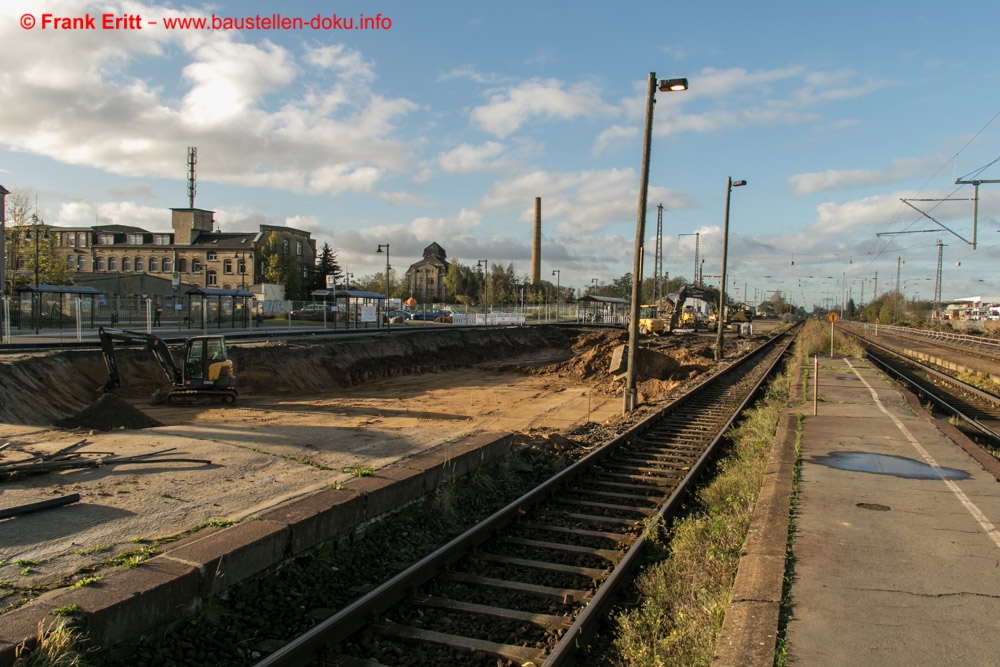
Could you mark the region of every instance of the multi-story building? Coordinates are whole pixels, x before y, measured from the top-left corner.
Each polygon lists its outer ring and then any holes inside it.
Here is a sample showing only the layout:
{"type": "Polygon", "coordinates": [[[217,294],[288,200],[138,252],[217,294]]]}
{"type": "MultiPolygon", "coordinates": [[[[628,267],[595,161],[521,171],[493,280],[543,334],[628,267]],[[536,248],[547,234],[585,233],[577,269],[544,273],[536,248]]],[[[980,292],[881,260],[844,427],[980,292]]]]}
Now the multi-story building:
{"type": "Polygon", "coordinates": [[[262,282],[265,268],[263,248],[270,243],[272,232],[282,247],[275,249],[292,255],[294,270],[301,272],[302,284],[308,286],[312,278],[316,256],[316,243],[308,232],[282,226],[260,225],[257,232],[215,232],[214,212],[195,208],[172,209],[172,232],[151,232],[138,227],[117,224],[86,227],[49,227],[52,248],[73,275],[75,282],[87,282],[88,277],[103,275],[149,275],[172,280],[177,285],[231,289],[245,289],[262,282]]]}
{"type": "Polygon", "coordinates": [[[445,280],[450,264],[446,260],[446,251],[434,241],[424,249],[422,259],[410,266],[405,275],[405,279],[412,297],[423,303],[431,301],[444,301],[446,289],[445,280]]]}

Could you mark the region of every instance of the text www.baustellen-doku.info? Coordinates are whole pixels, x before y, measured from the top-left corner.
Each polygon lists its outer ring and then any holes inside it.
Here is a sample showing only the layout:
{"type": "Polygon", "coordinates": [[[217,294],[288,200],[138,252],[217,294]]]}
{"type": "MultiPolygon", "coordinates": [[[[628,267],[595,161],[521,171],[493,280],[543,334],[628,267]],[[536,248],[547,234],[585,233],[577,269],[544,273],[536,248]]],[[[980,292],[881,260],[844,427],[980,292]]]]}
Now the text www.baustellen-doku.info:
{"type": "Polygon", "coordinates": [[[389,30],[392,26],[392,19],[381,14],[371,15],[345,16],[336,14],[308,16],[288,16],[277,13],[263,16],[259,14],[241,17],[218,16],[214,14],[207,16],[169,16],[157,18],[146,18],[139,14],[88,14],[73,16],[63,16],[51,13],[32,14],[27,12],[20,17],[21,27],[26,30],[37,28],[42,30],[61,31],[100,30],[135,30],[150,29],[223,31],[310,30],[326,31],[345,30],[389,30]]]}

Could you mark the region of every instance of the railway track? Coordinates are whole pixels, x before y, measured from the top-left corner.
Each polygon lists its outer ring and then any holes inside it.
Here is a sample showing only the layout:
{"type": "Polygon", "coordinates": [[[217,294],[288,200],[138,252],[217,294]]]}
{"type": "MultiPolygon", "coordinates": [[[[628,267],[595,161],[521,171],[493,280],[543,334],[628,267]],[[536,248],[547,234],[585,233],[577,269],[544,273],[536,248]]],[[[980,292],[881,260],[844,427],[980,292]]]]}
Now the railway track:
{"type": "Polygon", "coordinates": [[[258,667],[313,664],[346,667],[382,665],[559,665],[579,654],[621,585],[630,581],[651,526],[671,515],[718,448],[724,434],[778,366],[794,336],[787,334],[776,338],[552,478],[257,663],[258,667]]]}
{"type": "Polygon", "coordinates": [[[869,338],[855,331],[851,333],[865,348],[870,360],[891,376],[911,386],[918,394],[932,403],[940,411],[958,418],[974,438],[994,452],[1000,451],[1000,397],[983,391],[929,365],[903,355],[876,343],[869,338]]]}

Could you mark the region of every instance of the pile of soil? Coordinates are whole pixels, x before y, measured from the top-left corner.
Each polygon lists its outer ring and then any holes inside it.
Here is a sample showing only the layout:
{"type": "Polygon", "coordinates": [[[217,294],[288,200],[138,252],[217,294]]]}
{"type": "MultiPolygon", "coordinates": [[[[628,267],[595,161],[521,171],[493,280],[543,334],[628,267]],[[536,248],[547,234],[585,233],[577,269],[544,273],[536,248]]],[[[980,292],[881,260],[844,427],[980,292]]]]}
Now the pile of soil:
{"type": "Polygon", "coordinates": [[[112,394],[104,394],[95,402],[75,415],[55,422],[55,426],[67,429],[79,429],[109,431],[122,429],[133,430],[162,426],[162,423],[150,417],[124,400],[112,394]]]}
{"type": "MultiPolygon", "coordinates": [[[[637,378],[640,400],[648,401],[657,400],[683,383],[707,371],[713,364],[713,350],[707,345],[687,346],[691,343],[681,338],[666,338],[645,340],[639,350],[637,378]]],[[[575,356],[570,360],[544,368],[540,372],[557,372],[594,384],[598,390],[612,396],[621,390],[623,376],[610,374],[610,366],[613,353],[616,348],[627,343],[627,332],[593,332],[581,334],[571,349],[575,356]]]]}

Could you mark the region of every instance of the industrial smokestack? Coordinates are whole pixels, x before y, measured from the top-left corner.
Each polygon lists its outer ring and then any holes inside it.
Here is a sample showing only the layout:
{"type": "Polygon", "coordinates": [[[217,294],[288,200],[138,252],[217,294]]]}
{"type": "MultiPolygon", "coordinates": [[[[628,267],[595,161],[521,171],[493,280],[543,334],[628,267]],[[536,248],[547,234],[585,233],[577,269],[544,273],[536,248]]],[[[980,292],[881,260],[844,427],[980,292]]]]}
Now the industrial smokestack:
{"type": "Polygon", "coordinates": [[[531,267],[531,285],[539,285],[541,280],[541,198],[536,196],[535,201],[534,234],[533,239],[531,267]]]}

